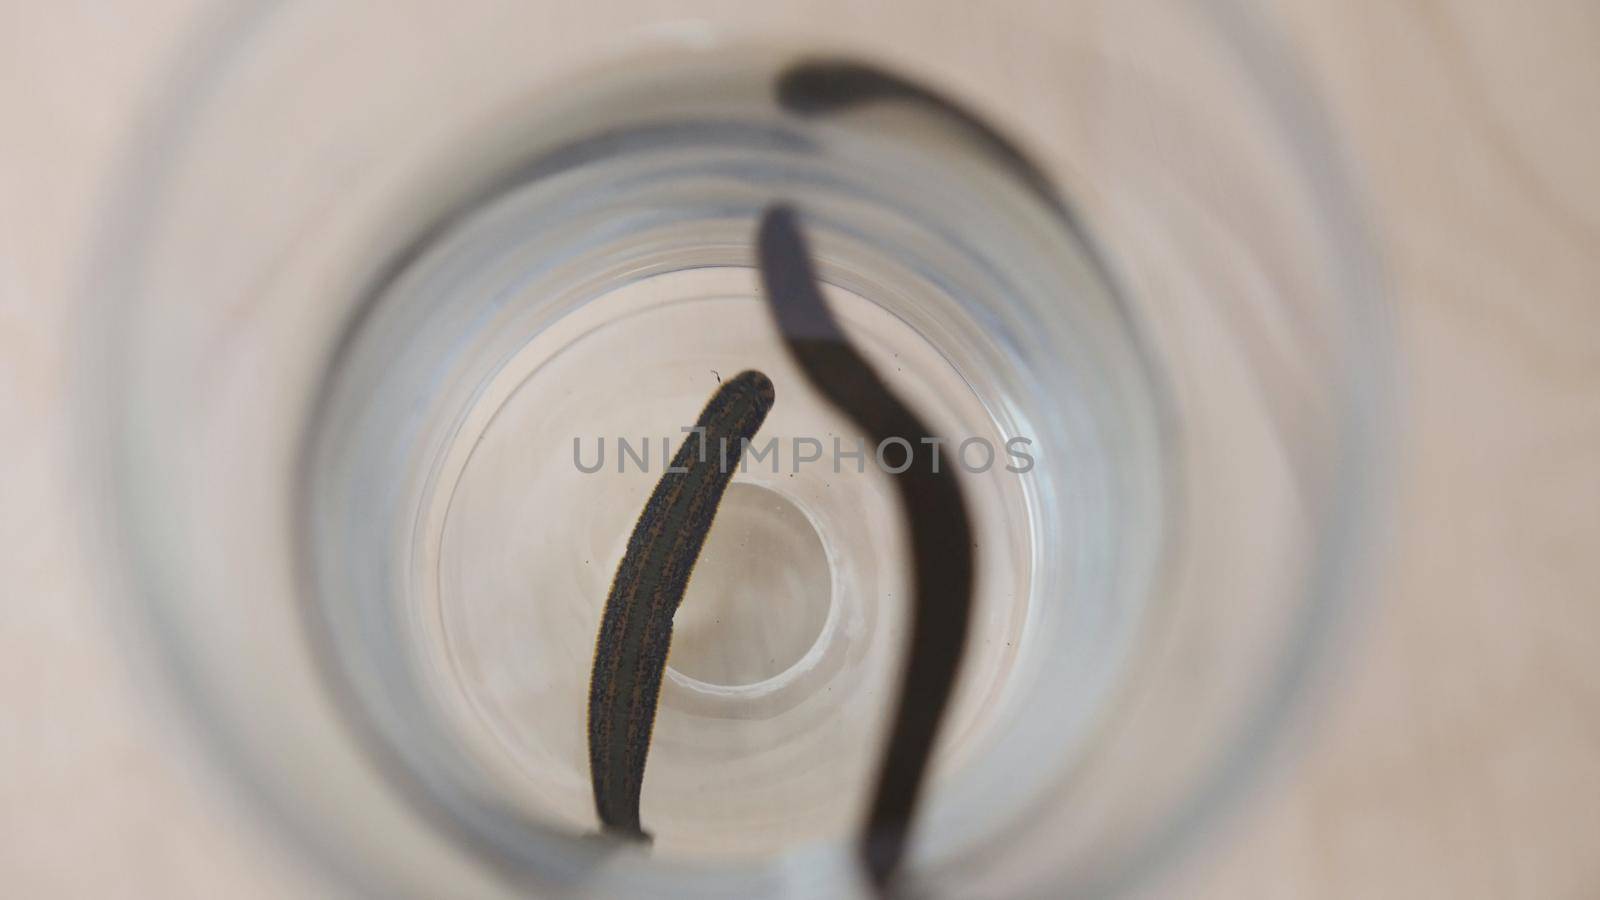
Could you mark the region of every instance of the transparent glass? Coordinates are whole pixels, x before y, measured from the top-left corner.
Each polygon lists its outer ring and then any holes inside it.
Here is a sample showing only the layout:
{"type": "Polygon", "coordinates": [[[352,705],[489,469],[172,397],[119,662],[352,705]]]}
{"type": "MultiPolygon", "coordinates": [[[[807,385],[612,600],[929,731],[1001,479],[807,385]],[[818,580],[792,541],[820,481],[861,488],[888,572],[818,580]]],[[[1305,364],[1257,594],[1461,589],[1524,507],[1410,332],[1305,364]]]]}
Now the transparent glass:
{"type": "Polygon", "coordinates": [[[287,836],[361,890],[436,895],[841,896],[862,890],[851,861],[904,651],[907,553],[887,474],[846,461],[794,465],[792,438],[851,441],[857,431],[803,382],[764,310],[753,246],[757,217],[774,201],[799,210],[833,311],[890,385],[947,436],[1030,440],[1033,468],[960,473],[979,539],[974,629],[905,872],[920,893],[951,896],[1116,892],[1171,857],[1243,784],[1300,696],[1349,593],[1383,444],[1386,340],[1371,260],[1336,156],[1274,49],[1231,7],[1137,3],[1002,4],[957,29],[893,10],[713,7],[661,21],[629,3],[553,24],[553,9],[472,1],[407,16],[296,3],[272,12],[229,12],[201,37],[134,150],[108,219],[85,335],[100,400],[87,423],[104,454],[100,494],[138,644],[160,660],[213,756],[287,836]],[[644,792],[647,851],[593,839],[583,713],[595,629],[620,549],[672,443],[721,379],[747,367],[772,375],[779,398],[764,432],[780,438],[781,460],[737,475],[679,616],[644,792]],[[821,117],[780,110],[772,87],[785,65],[817,54],[877,60],[957,98],[1017,140],[1072,206],[1063,215],[992,146],[937,112],[891,102],[821,117]],[[618,467],[617,437],[647,444],[653,466],[618,467]],[[612,464],[588,474],[574,452],[612,439],[612,464]]]}

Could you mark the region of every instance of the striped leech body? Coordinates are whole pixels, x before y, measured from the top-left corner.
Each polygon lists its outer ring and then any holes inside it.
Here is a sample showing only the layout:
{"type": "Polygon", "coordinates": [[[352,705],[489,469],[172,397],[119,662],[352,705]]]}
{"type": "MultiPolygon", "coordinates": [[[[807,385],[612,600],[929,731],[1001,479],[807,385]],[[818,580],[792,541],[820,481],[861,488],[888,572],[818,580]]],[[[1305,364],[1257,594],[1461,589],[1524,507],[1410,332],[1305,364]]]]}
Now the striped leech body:
{"type": "Polygon", "coordinates": [[[770,378],[757,371],[745,371],[725,381],[714,393],[652,493],[635,526],[612,583],[599,628],[591,676],[588,721],[591,780],[596,809],[604,831],[630,840],[649,840],[639,821],[641,788],[661,682],[669,651],[673,620],[744,443],[755,436],[776,398],[770,378]]]}

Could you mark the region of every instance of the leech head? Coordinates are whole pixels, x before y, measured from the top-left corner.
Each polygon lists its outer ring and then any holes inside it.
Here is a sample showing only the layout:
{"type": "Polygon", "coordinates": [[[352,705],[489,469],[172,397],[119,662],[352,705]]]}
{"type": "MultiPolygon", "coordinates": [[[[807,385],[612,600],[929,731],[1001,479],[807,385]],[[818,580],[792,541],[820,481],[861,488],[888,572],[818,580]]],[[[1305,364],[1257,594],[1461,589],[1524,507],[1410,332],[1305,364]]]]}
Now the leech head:
{"type": "Polygon", "coordinates": [[[726,381],[724,390],[735,390],[749,397],[762,414],[770,411],[775,402],[775,388],[769,377],[760,371],[746,370],[726,381]]]}

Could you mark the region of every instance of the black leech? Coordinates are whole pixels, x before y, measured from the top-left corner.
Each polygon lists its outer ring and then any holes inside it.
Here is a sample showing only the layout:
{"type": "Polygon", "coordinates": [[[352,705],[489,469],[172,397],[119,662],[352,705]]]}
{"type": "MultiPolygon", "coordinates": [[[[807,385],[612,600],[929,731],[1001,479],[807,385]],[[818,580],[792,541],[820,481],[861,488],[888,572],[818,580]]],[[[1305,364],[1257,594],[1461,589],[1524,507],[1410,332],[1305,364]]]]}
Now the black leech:
{"type": "Polygon", "coordinates": [[[634,529],[615,576],[600,624],[591,678],[588,720],[591,779],[597,814],[606,833],[637,840],[649,840],[640,823],[640,794],[660,687],[670,645],[672,622],[733,470],[708,449],[726,442],[736,447],[755,435],[776,399],[771,381],[759,371],[745,371],[721,384],[695,423],[703,432],[688,435],[650,497],[634,529]]]}

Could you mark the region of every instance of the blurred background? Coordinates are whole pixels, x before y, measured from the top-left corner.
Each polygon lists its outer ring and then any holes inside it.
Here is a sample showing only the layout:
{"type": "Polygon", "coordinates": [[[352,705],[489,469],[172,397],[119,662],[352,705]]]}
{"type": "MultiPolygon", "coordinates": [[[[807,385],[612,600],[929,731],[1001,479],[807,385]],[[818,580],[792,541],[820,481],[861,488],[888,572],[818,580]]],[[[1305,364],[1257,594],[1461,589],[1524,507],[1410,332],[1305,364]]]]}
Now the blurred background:
{"type": "MultiPolygon", "coordinates": [[[[1600,463],[1600,84],[1600,6],[1589,0],[1552,0],[1516,5],[1484,0],[1349,0],[1259,4],[1320,98],[1360,180],[1389,285],[1401,424],[1386,534],[1353,639],[1317,697],[1318,710],[1235,813],[1199,849],[1145,890],[1155,897],[1591,897],[1600,895],[1600,463]]],[[[210,0],[24,3],[0,3],[0,717],[0,889],[10,896],[308,896],[333,889],[238,808],[225,785],[193,774],[190,747],[167,729],[164,702],[139,687],[93,585],[76,508],[71,423],[75,315],[94,218],[117,154],[185,37],[215,9],[210,0]]],[[[804,22],[803,3],[773,10],[774,25],[804,22]]],[[[940,28],[939,3],[913,4],[925,28],[940,28]]],[[[583,10],[552,10],[553,28],[583,10]]]]}

